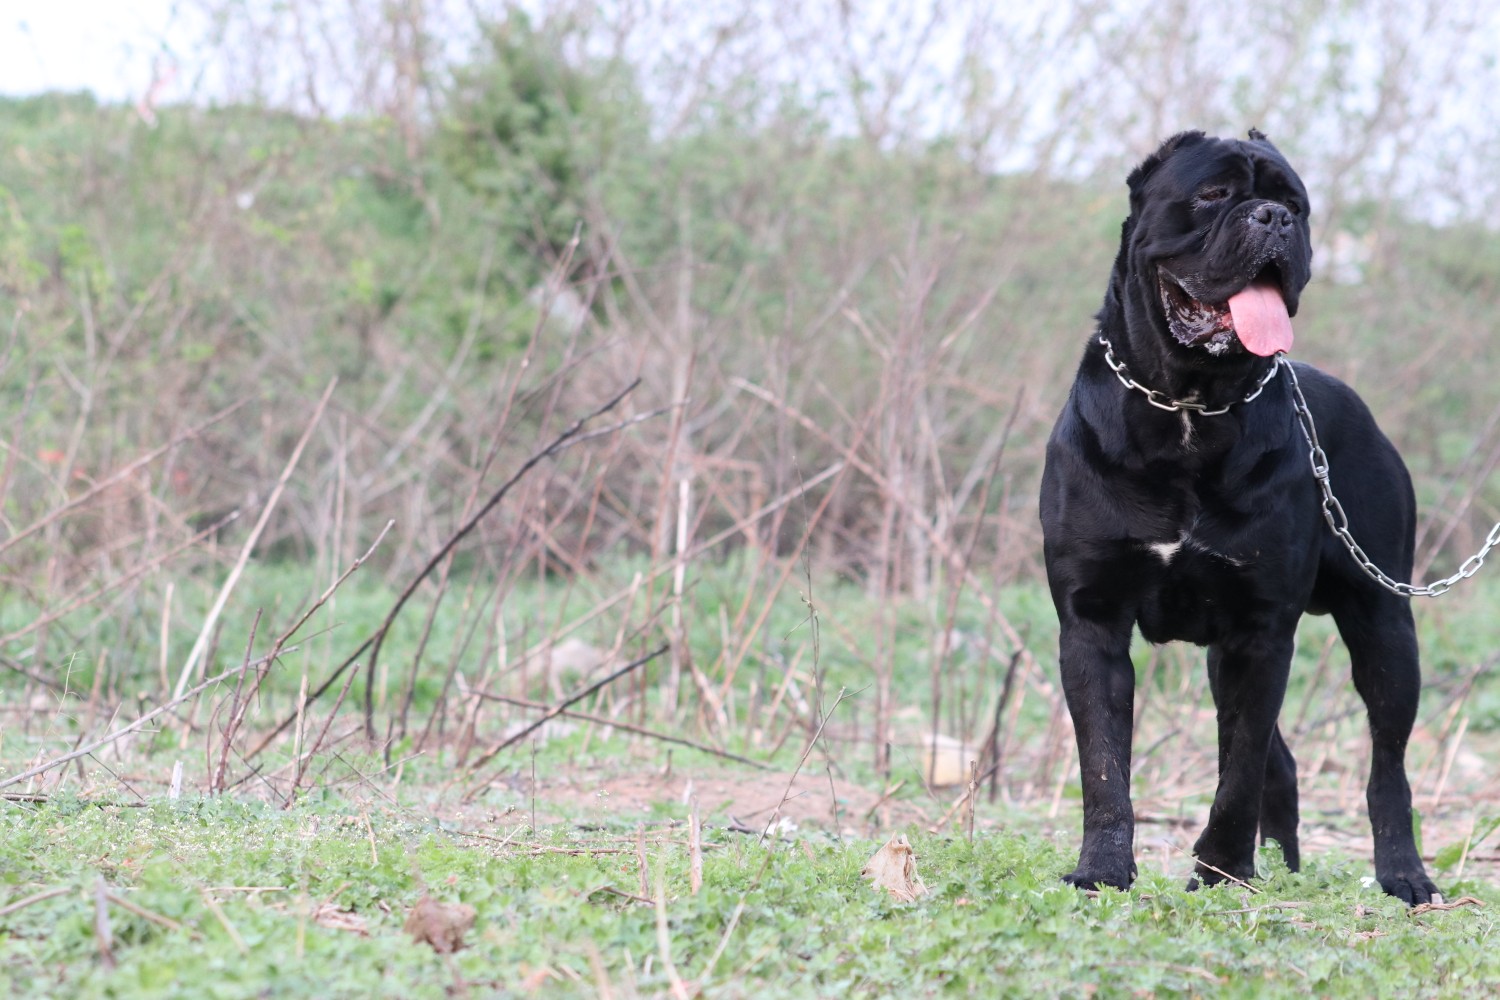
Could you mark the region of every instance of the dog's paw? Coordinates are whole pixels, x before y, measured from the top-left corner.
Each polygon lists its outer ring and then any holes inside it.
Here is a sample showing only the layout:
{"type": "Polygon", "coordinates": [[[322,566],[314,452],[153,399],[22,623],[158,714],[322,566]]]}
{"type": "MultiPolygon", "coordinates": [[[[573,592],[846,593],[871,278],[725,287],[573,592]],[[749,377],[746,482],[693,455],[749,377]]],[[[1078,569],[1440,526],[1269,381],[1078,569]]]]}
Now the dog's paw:
{"type": "Polygon", "coordinates": [[[1415,906],[1428,903],[1441,903],[1443,898],[1441,893],[1420,867],[1413,871],[1404,871],[1378,875],[1378,881],[1384,892],[1401,900],[1410,906],[1415,906]]]}
{"type": "Polygon", "coordinates": [[[1128,891],[1135,875],[1133,864],[1130,868],[1121,870],[1086,869],[1082,867],[1061,877],[1063,882],[1082,890],[1089,890],[1110,887],[1128,891]]]}

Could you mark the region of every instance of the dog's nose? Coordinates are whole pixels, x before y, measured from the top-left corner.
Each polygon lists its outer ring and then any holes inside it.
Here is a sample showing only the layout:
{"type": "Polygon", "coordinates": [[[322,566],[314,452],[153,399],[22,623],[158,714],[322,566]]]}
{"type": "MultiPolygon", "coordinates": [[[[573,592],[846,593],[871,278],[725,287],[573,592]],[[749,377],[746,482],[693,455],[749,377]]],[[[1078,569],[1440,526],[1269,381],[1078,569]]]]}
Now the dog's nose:
{"type": "Polygon", "coordinates": [[[1258,223],[1272,230],[1291,228],[1292,223],[1292,216],[1288,209],[1283,206],[1274,203],[1266,202],[1257,207],[1251,217],[1258,223]]]}

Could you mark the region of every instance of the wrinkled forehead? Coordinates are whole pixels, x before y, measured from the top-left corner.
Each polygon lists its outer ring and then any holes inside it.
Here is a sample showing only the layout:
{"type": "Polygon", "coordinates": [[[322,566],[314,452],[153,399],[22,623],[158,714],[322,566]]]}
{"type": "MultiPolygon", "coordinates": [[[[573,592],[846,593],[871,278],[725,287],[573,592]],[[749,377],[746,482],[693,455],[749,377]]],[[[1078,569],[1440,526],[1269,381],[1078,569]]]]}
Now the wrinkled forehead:
{"type": "Polygon", "coordinates": [[[1300,179],[1282,155],[1268,144],[1234,139],[1215,139],[1180,150],[1166,161],[1157,176],[1176,192],[1185,195],[1211,184],[1235,183],[1259,191],[1288,189],[1305,196],[1305,189],[1300,179]]]}

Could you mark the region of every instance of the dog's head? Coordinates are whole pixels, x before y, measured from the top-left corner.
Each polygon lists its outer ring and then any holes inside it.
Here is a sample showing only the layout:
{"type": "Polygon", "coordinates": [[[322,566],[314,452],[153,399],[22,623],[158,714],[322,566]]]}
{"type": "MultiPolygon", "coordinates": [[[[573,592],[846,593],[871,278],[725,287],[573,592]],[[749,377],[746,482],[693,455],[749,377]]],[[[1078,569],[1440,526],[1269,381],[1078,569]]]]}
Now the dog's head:
{"type": "Polygon", "coordinates": [[[1212,138],[1200,132],[1184,132],[1168,140],[1129,175],[1131,214],[1124,228],[1118,277],[1131,285],[1123,290],[1131,319],[1142,318],[1179,345],[1220,357],[1249,353],[1267,356],[1291,347],[1291,323],[1302,291],[1310,277],[1311,254],[1307,189],[1279,151],[1259,131],[1251,130],[1248,140],[1212,138]]]}

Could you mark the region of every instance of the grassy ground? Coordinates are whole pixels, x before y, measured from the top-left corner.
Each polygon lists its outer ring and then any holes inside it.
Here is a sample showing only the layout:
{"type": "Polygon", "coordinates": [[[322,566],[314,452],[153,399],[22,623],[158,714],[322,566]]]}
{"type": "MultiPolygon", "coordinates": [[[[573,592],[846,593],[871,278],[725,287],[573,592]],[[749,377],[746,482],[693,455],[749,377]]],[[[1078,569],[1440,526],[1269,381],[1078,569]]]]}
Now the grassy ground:
{"type": "Polygon", "coordinates": [[[0,980],[16,996],[327,997],[493,995],[917,996],[950,993],[975,995],[1476,996],[1500,982],[1494,909],[1500,892],[1472,882],[1450,886],[1487,903],[1414,915],[1361,878],[1364,862],[1319,856],[1300,875],[1287,874],[1266,851],[1267,878],[1253,892],[1231,887],[1186,894],[1178,880],[1149,870],[1130,893],[1078,894],[1055,879],[1071,858],[1046,839],[998,831],[975,839],[913,832],[919,867],[930,893],[912,905],[894,903],[859,877],[875,842],[808,833],[760,844],[755,837],[712,828],[705,835],[702,891],[691,893],[682,814],[638,833],[627,826],[583,831],[561,823],[535,834],[513,820],[488,823],[469,834],[389,803],[357,811],[335,805],[307,805],[286,812],[259,804],[192,800],[128,808],[64,801],[5,809],[0,864],[12,898],[49,886],[63,891],[0,917],[0,980]],[[480,915],[463,952],[443,957],[402,933],[403,919],[422,894],[474,905],[480,915]],[[107,887],[113,968],[101,952],[94,911],[100,879],[107,887]]]}
{"type": "MultiPolygon", "coordinates": [[[[1007,706],[1006,759],[994,797],[979,795],[970,842],[961,787],[929,787],[919,747],[930,729],[931,613],[915,603],[875,609],[858,590],[831,582],[817,589],[821,638],[817,661],[796,655],[811,639],[803,600],[787,592],[766,625],[763,664],[738,676],[727,729],[691,697],[676,721],[622,693],[584,703],[592,711],[701,745],[706,751],[563,717],[475,773],[456,724],[423,748],[412,734],[384,750],[345,707],[290,800],[290,736],[249,764],[250,736],[233,743],[228,795],[206,798],[209,752],[220,746],[226,695],[33,782],[9,786],[0,805],[0,979],[14,996],[620,996],[1207,995],[1474,996],[1500,985],[1493,889],[1497,686],[1484,669],[1490,589],[1483,585],[1420,612],[1429,681],[1410,760],[1425,851],[1448,900],[1477,899],[1453,909],[1411,913],[1374,887],[1363,795],[1367,739],[1341,654],[1323,620],[1305,624],[1283,723],[1302,767],[1305,872],[1292,876],[1268,850],[1256,886],[1185,893],[1189,846],[1205,816],[1214,781],[1211,717],[1196,651],[1137,649],[1140,698],[1135,781],[1141,878],[1130,893],[1077,894],[1056,880],[1073,862],[1080,813],[1071,735],[1052,683],[1050,611],[1034,585],[1001,591],[998,607],[1023,632],[1036,660],[1007,706]],[[867,621],[884,613],[895,617],[893,752],[888,776],[872,767],[867,621]],[[895,832],[909,836],[929,893],[913,904],[897,904],[859,877],[874,849],[895,832]],[[464,951],[441,956],[402,932],[408,913],[423,895],[476,908],[464,951]],[[815,661],[830,712],[820,733],[789,695],[768,709],[776,663],[812,697],[815,661]],[[692,891],[688,802],[697,799],[704,824],[701,891],[692,891]],[[182,798],[168,798],[174,763],[186,773],[182,798]],[[762,763],[760,768],[725,761],[719,749],[762,763]]],[[[106,725],[89,706],[89,655],[80,655],[76,686],[68,695],[5,708],[0,759],[8,775],[106,725]]],[[[293,706],[304,666],[313,680],[379,616],[389,596],[369,580],[341,593],[336,638],[320,637],[268,677],[253,728],[262,730],[293,706]]],[[[973,652],[985,614],[965,598],[956,611],[942,729],[975,744],[999,690],[999,670],[973,652]]],[[[711,622],[734,568],[690,586],[691,622],[711,622]]],[[[480,748],[535,714],[492,706],[477,727],[480,748]]],[[[539,589],[522,588],[506,606],[512,635],[546,607],[539,589]]],[[[280,593],[295,606],[293,580],[272,573],[253,580],[246,601],[280,593]]],[[[717,683],[712,634],[693,631],[694,656],[717,683]]],[[[433,710],[433,686],[419,686],[411,728],[433,710]]],[[[154,703],[145,697],[123,705],[116,726],[154,703]]],[[[308,708],[307,735],[325,722],[328,703],[308,708]]],[[[405,637],[386,656],[403,665],[414,640],[405,637]]]]}

